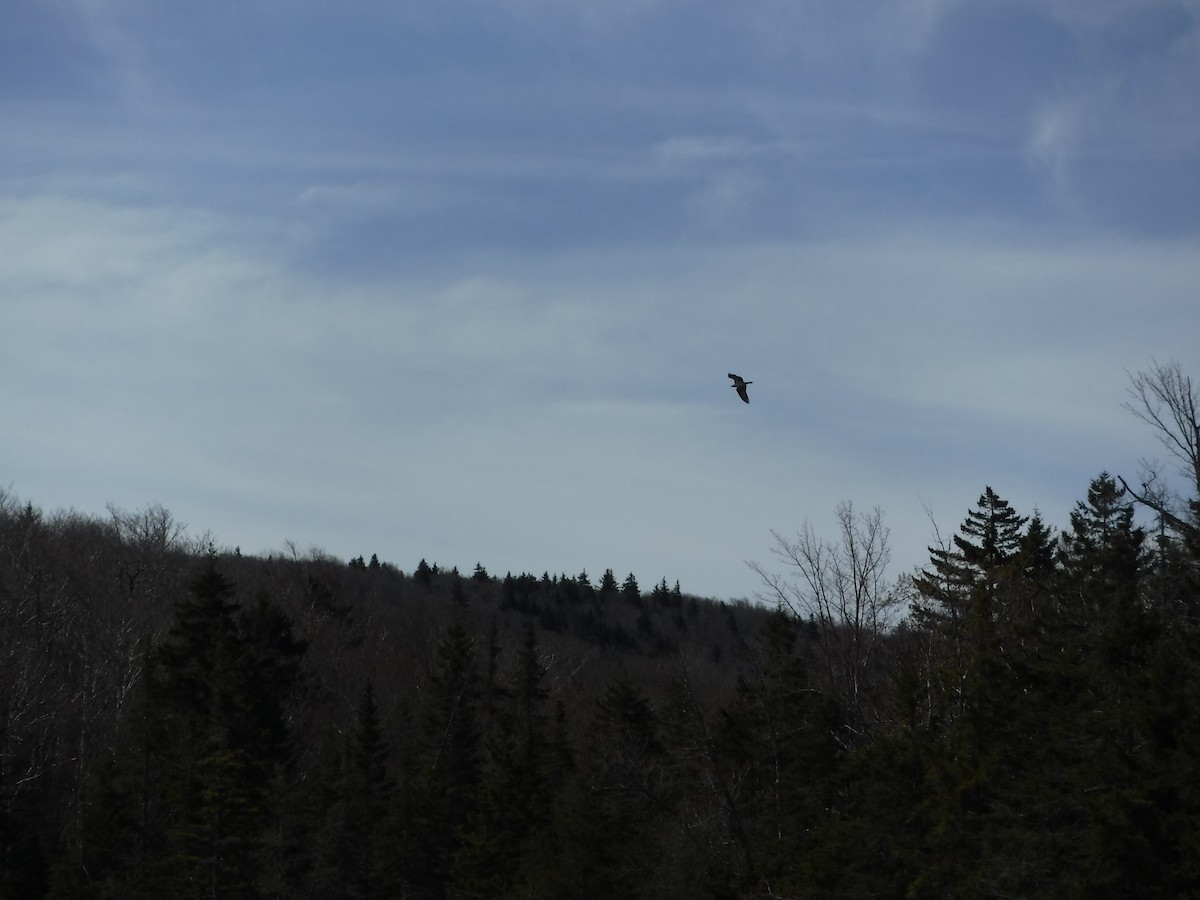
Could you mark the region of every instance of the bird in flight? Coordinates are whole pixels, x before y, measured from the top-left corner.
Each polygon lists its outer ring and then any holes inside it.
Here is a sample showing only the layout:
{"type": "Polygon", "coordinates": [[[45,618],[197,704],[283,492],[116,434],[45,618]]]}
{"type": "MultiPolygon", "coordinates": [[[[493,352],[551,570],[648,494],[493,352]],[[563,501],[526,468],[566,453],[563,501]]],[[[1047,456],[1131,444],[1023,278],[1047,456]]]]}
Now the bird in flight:
{"type": "Polygon", "coordinates": [[[734,380],[732,386],[744,403],[749,403],[749,399],[747,390],[747,386],[754,382],[745,380],[740,376],[729,372],[728,377],[734,380]]]}

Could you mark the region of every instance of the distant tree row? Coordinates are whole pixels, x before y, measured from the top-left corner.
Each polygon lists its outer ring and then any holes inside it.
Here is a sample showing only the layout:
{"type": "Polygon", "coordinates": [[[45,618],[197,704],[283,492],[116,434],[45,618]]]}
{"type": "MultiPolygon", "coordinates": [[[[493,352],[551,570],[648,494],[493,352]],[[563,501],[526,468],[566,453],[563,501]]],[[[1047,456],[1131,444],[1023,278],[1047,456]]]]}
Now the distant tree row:
{"type": "Polygon", "coordinates": [[[492,883],[507,866],[516,884],[519,857],[541,845],[581,744],[591,740],[591,712],[619,679],[649,707],[666,696],[678,657],[699,657],[706,691],[731,692],[736,675],[713,660],[735,659],[768,614],[758,607],[686,597],[664,580],[646,595],[631,574],[615,589],[611,569],[594,585],[587,576],[490,576],[480,564],[469,578],[422,560],[410,576],[373,555],[344,562],[293,547],[265,559],[218,551],[208,535],[195,540],[159,505],[134,514],[113,508],[106,520],[40,510],[0,491],[0,847],[0,897],[424,896],[461,888],[461,879],[492,883]],[[504,849],[488,846],[486,837],[502,826],[511,834],[504,849]]]}

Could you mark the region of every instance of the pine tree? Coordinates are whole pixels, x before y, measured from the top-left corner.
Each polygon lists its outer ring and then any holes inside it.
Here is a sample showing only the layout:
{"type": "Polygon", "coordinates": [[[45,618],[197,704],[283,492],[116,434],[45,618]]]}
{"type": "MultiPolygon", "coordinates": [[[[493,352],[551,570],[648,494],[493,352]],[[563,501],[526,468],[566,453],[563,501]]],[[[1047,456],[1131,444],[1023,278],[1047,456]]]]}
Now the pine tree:
{"type": "Polygon", "coordinates": [[[930,548],[931,566],[913,578],[919,596],[913,605],[914,620],[930,634],[944,658],[943,685],[954,708],[960,710],[985,696],[987,679],[994,673],[998,648],[997,623],[1013,596],[1006,589],[1019,572],[1018,562],[1023,540],[1023,527],[1029,519],[1018,514],[988,486],[953,538],[951,547],[930,548]]]}
{"type": "Polygon", "coordinates": [[[935,686],[930,699],[932,720],[941,722],[938,734],[941,752],[931,756],[927,775],[928,783],[921,809],[930,822],[924,853],[926,863],[916,877],[932,895],[950,895],[975,878],[986,879],[983,868],[971,873],[965,860],[984,858],[988,847],[980,826],[997,809],[997,772],[1003,768],[1006,745],[997,739],[1019,702],[1020,690],[1010,659],[1021,643],[1014,635],[1014,620],[1019,617],[1023,572],[1022,549],[1027,518],[1021,517],[988,486],[955,535],[950,548],[931,549],[931,566],[913,580],[920,597],[914,605],[914,618],[930,640],[929,677],[935,686]]]}
{"type": "Polygon", "coordinates": [[[611,568],[606,568],[602,574],[599,586],[598,591],[601,596],[610,596],[616,593],[618,588],[614,573],[611,568]]]}
{"type": "Polygon", "coordinates": [[[730,783],[737,785],[736,808],[728,812],[739,823],[729,837],[738,844],[736,879],[747,883],[763,878],[776,885],[782,879],[799,877],[797,870],[823,812],[830,807],[838,762],[837,725],[834,709],[814,687],[798,644],[801,629],[797,620],[783,610],[775,610],[763,626],[747,654],[732,703],[723,712],[715,734],[716,747],[730,783]]]}
{"type": "Polygon", "coordinates": [[[1118,625],[1113,619],[1126,620],[1117,627],[1122,630],[1138,604],[1141,569],[1144,559],[1145,531],[1133,525],[1133,504],[1122,499],[1123,491],[1107,473],[1103,473],[1090,484],[1086,502],[1078,502],[1070,517],[1071,529],[1063,538],[1062,560],[1077,600],[1074,610],[1081,628],[1093,628],[1097,625],[1118,625]]]}
{"type": "Polygon", "coordinates": [[[558,787],[559,772],[555,769],[544,706],[548,695],[544,682],[546,671],[542,663],[533,626],[530,622],[517,652],[514,678],[498,695],[501,701],[483,749],[479,799],[456,860],[456,885],[469,896],[495,897],[505,895],[515,885],[519,870],[548,820],[550,801],[558,787]]]}
{"type": "Polygon", "coordinates": [[[159,888],[183,896],[249,894],[254,890],[264,826],[268,819],[268,788],[276,768],[286,766],[288,738],[283,711],[304,645],[291,637],[291,622],[263,597],[250,611],[242,611],[234,599],[234,586],[217,571],[215,557],[210,556],[187,597],[177,603],[175,620],[157,654],[164,716],[161,749],[155,754],[163,760],[155,805],[163,810],[165,846],[154,879],[159,888]]]}
{"type": "Polygon", "coordinates": [[[429,694],[423,711],[422,758],[409,803],[410,819],[399,854],[403,857],[398,876],[420,896],[444,896],[453,882],[455,857],[460,851],[464,834],[476,810],[479,794],[481,738],[479,724],[480,687],[473,641],[461,624],[453,623],[446,629],[436,648],[434,666],[429,679],[429,694]]]}
{"type": "Polygon", "coordinates": [[[394,786],[387,772],[389,749],[381,728],[372,682],[368,680],[365,685],[337,778],[331,789],[332,800],[318,838],[319,851],[314,881],[325,898],[370,898],[380,894],[384,863],[382,859],[384,828],[394,786]]]}
{"type": "Polygon", "coordinates": [[[962,628],[972,602],[978,599],[978,588],[991,597],[1004,574],[1005,568],[1021,548],[1024,526],[1029,519],[1018,514],[988,486],[953,538],[951,547],[930,548],[931,568],[922,571],[914,582],[924,601],[917,609],[919,619],[927,624],[956,631],[962,628]]]}
{"type": "Polygon", "coordinates": [[[632,604],[638,604],[640,601],[640,592],[638,582],[632,572],[627,575],[621,587],[621,595],[623,599],[632,604]]]}
{"type": "Polygon", "coordinates": [[[596,706],[588,732],[589,751],[556,805],[553,820],[555,847],[553,859],[540,874],[544,897],[631,897],[647,895],[652,874],[659,862],[657,851],[667,828],[668,803],[663,791],[667,760],[659,732],[659,719],[647,696],[626,677],[616,677],[596,706]]]}

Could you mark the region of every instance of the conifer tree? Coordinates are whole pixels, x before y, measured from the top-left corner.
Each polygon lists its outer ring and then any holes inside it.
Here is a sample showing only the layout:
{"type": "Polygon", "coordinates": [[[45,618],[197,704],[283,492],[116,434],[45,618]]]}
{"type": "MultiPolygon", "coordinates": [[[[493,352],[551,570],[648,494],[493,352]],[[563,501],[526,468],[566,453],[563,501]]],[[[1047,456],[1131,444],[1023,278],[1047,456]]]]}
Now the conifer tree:
{"type": "Polygon", "coordinates": [[[571,783],[559,799],[554,818],[556,845],[554,862],[542,874],[546,896],[632,897],[642,895],[658,862],[659,841],[667,830],[663,822],[669,808],[663,789],[667,760],[659,732],[658,716],[646,695],[625,676],[611,682],[597,705],[589,727],[587,744],[590,749],[571,783]]]}
{"type": "Polygon", "coordinates": [[[234,586],[217,570],[215,557],[210,556],[187,596],[177,604],[175,621],[158,653],[164,716],[160,755],[163,761],[158,804],[163,809],[165,846],[156,877],[158,887],[182,897],[253,893],[263,826],[267,819],[267,789],[276,768],[287,764],[287,736],[283,708],[303,645],[292,638],[290,620],[263,598],[247,613],[242,613],[234,598],[234,586]]]}
{"type": "Polygon", "coordinates": [[[1077,599],[1076,612],[1082,628],[1092,628],[1114,616],[1127,619],[1138,603],[1140,571],[1144,558],[1145,531],[1133,524],[1133,504],[1122,499],[1123,491],[1107,473],[1102,473],[1089,486],[1086,502],[1079,501],[1070,516],[1071,530],[1064,535],[1062,553],[1063,564],[1072,584],[1072,593],[1077,599]]]}
{"type": "Polygon", "coordinates": [[[985,595],[992,595],[1008,563],[1022,547],[1022,530],[1028,519],[1018,514],[988,486],[952,539],[952,547],[930,548],[931,568],[921,571],[914,584],[926,602],[918,606],[918,615],[925,623],[956,630],[961,628],[978,587],[983,588],[985,595]]]}
{"type": "Polygon", "coordinates": [[[1019,515],[988,486],[953,538],[950,547],[930,548],[931,566],[915,576],[914,585],[919,595],[913,606],[914,620],[933,636],[947,662],[942,674],[950,679],[944,685],[954,706],[960,709],[985,695],[985,684],[997,662],[997,622],[1012,597],[1005,591],[1017,573],[1014,564],[1022,547],[1023,529],[1028,519],[1019,515]]]}
{"type": "Polygon", "coordinates": [[[378,895],[384,866],[380,856],[383,846],[384,827],[393,788],[387,769],[389,749],[383,735],[374,696],[373,684],[369,679],[365,684],[353,726],[350,731],[339,774],[332,788],[332,800],[318,838],[319,848],[315,881],[323,896],[331,898],[368,898],[378,895]]]}
{"type": "Polygon", "coordinates": [[[601,596],[609,596],[616,593],[618,588],[614,573],[611,568],[606,568],[603,573],[599,584],[598,591],[601,596]]]}
{"type": "Polygon", "coordinates": [[[455,858],[461,849],[463,835],[478,805],[480,773],[479,684],[473,641],[461,624],[451,623],[436,646],[434,667],[429,679],[429,695],[425,703],[422,735],[423,757],[410,803],[411,819],[405,845],[399,849],[404,859],[402,877],[419,896],[444,896],[453,882],[455,858]]]}
{"type": "Polygon", "coordinates": [[[744,861],[740,879],[771,876],[772,883],[790,869],[793,877],[822,811],[829,808],[837,765],[837,720],[831,705],[814,687],[799,647],[800,622],[781,608],[772,612],[748,652],[733,701],[723,714],[714,739],[731,783],[738,784],[736,817],[743,824],[731,836],[742,844],[740,855],[744,861]]]}
{"type": "Polygon", "coordinates": [[[636,604],[640,601],[640,592],[638,582],[632,572],[627,575],[622,585],[621,590],[622,598],[631,603],[636,604]]]}
{"type": "Polygon", "coordinates": [[[456,860],[456,883],[470,895],[501,896],[513,887],[523,860],[547,822],[550,800],[557,788],[558,774],[553,764],[547,718],[544,708],[548,693],[544,683],[546,671],[542,664],[532,621],[518,650],[512,681],[498,696],[502,702],[483,748],[479,800],[456,860]]]}

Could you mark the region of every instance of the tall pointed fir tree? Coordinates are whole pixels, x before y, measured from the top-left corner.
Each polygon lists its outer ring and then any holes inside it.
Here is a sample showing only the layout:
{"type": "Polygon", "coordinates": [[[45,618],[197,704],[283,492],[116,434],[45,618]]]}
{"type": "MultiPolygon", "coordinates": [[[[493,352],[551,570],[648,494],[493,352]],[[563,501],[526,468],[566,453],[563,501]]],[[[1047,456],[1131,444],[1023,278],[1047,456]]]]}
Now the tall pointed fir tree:
{"type": "Polygon", "coordinates": [[[821,818],[836,804],[834,792],[841,751],[840,721],[834,703],[813,684],[801,641],[802,623],[781,608],[771,613],[745,654],[732,702],[722,713],[713,730],[714,757],[729,787],[727,805],[730,877],[741,892],[767,882],[787,893],[805,894],[801,872],[813,866],[807,858],[821,818]]]}
{"type": "Polygon", "coordinates": [[[424,706],[421,727],[421,757],[407,801],[408,819],[398,823],[394,858],[389,864],[389,880],[404,885],[404,890],[414,896],[445,897],[453,888],[455,858],[462,846],[463,835],[475,811],[479,794],[481,736],[479,726],[480,682],[473,640],[462,625],[454,622],[447,627],[437,645],[424,706]]]}
{"type": "Polygon", "coordinates": [[[330,803],[317,838],[317,865],[312,880],[324,898],[369,898],[381,895],[385,867],[385,823],[394,786],[388,774],[389,748],[382,731],[372,681],[365,684],[336,778],[332,786],[330,803]]]}
{"type": "Polygon", "coordinates": [[[947,547],[931,549],[931,565],[913,580],[919,596],[914,604],[914,617],[929,639],[930,717],[941,745],[939,753],[931,755],[921,813],[929,823],[915,881],[922,885],[921,897],[980,891],[988,872],[979,862],[987,856],[988,846],[982,825],[997,808],[997,776],[1005,746],[999,737],[1019,693],[1011,668],[1004,663],[1005,640],[1012,637],[1009,616],[1014,608],[1014,588],[1023,578],[1023,530],[1027,521],[988,486],[947,547]]]}
{"type": "Polygon", "coordinates": [[[658,716],[647,696],[628,678],[617,675],[595,707],[577,770],[557,801],[553,818],[554,850],[541,875],[543,897],[631,897],[647,895],[649,881],[658,863],[659,843],[668,830],[670,804],[664,792],[667,761],[660,734],[658,716]]]}
{"type": "Polygon", "coordinates": [[[1133,504],[1123,498],[1123,491],[1107,473],[1102,473],[1089,486],[1086,502],[1080,501],[1070,516],[1071,529],[1063,535],[1061,558],[1071,591],[1063,600],[1079,631],[1108,636],[1107,639],[1123,643],[1135,639],[1140,630],[1137,626],[1142,613],[1140,585],[1145,557],[1146,532],[1133,524],[1133,504]]]}
{"type": "Polygon", "coordinates": [[[253,896],[260,873],[262,840],[268,817],[268,787],[277,768],[287,765],[288,741],[284,709],[304,646],[292,637],[290,620],[265,599],[245,613],[234,599],[235,587],[217,570],[215,557],[210,556],[187,596],[177,604],[175,620],[157,654],[164,714],[161,781],[157,803],[163,810],[165,848],[154,875],[155,888],[180,897],[253,896]]]}
{"type": "Polygon", "coordinates": [[[531,620],[516,654],[514,671],[501,692],[496,692],[499,700],[482,749],[478,800],[455,861],[456,884],[465,896],[496,897],[507,896],[515,889],[522,869],[547,823],[551,798],[557,789],[561,774],[554,764],[548,718],[544,708],[548,694],[534,627],[531,620]]]}
{"type": "Polygon", "coordinates": [[[914,620],[934,639],[934,658],[942,657],[943,688],[951,705],[945,712],[961,711],[968,702],[968,694],[982,692],[984,685],[967,683],[985,676],[980,669],[990,666],[996,646],[996,625],[1007,599],[1002,589],[1014,573],[1012,563],[1018,559],[1023,540],[1023,529],[1028,519],[1019,515],[988,486],[947,547],[930,548],[931,565],[913,579],[918,596],[913,605],[914,620]]]}

